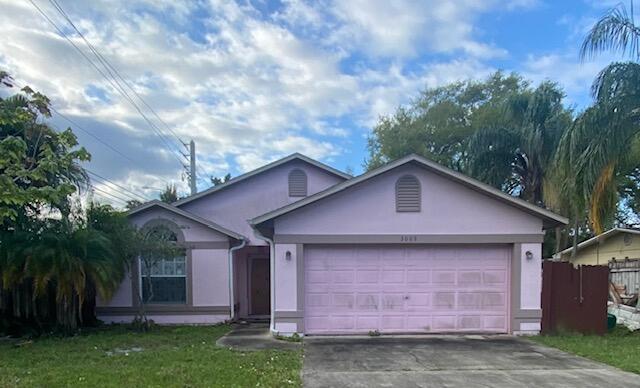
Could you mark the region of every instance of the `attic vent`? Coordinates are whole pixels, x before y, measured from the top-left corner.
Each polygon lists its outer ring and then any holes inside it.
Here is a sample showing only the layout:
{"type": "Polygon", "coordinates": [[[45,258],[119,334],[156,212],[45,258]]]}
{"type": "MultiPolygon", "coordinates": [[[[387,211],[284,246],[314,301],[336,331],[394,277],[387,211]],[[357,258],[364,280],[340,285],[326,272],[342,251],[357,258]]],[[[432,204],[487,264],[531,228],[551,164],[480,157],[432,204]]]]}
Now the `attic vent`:
{"type": "Polygon", "coordinates": [[[418,179],[412,175],[404,175],[397,180],[396,187],[396,212],[421,212],[421,188],[418,179]]]}
{"type": "Polygon", "coordinates": [[[307,177],[304,171],[300,169],[293,169],[289,174],[288,181],[289,179],[289,197],[305,197],[307,194],[307,177]]]}

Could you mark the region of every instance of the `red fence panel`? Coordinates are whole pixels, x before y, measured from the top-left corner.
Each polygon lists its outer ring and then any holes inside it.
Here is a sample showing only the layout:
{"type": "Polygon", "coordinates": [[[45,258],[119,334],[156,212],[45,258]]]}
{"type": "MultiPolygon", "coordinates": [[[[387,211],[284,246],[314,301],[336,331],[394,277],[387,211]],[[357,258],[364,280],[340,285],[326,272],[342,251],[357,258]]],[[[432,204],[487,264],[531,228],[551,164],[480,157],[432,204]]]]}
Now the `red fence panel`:
{"type": "Polygon", "coordinates": [[[607,330],[607,308],[609,269],[605,266],[580,266],[576,269],[571,263],[546,261],[543,264],[542,311],[541,332],[547,334],[558,332],[578,332],[588,334],[604,334],[607,330]]]}

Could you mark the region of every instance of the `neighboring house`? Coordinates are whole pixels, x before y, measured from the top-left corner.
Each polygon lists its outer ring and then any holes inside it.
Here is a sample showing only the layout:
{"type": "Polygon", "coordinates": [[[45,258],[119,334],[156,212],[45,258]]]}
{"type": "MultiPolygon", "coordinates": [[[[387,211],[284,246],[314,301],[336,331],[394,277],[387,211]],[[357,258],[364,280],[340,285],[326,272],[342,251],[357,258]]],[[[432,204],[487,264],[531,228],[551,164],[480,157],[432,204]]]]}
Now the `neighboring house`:
{"type": "Polygon", "coordinates": [[[572,259],[572,254],[573,246],[555,254],[553,259],[565,261],[570,261],[575,265],[607,265],[612,259],[619,260],[624,260],[625,258],[636,259],[640,258],[640,230],[619,228],[615,228],[582,242],[577,245],[576,257],[572,259]]]}
{"type": "MultiPolygon", "coordinates": [[[[544,229],[567,223],[567,219],[413,154],[354,178],[301,155],[295,154],[170,205],[152,202],[130,212],[131,221],[146,229],[164,225],[176,233],[175,239],[187,249],[184,255],[151,272],[151,279],[162,297],[145,304],[151,318],[160,323],[212,323],[235,318],[267,317],[274,332],[307,334],[392,333],[469,332],[500,333],[533,333],[540,329],[541,251],[544,229]]],[[[105,321],[130,321],[138,304],[142,279],[138,266],[110,302],[99,302],[98,316],[105,321]]]]}

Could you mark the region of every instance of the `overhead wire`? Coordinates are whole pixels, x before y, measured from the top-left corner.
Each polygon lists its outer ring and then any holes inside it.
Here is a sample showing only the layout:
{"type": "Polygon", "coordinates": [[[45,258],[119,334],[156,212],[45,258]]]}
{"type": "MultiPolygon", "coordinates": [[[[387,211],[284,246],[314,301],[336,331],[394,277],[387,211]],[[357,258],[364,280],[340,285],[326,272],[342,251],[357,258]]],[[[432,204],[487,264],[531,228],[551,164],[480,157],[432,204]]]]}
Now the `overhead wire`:
{"type": "MultiPolygon", "coordinates": [[[[179,150],[177,151],[165,137],[162,132],[144,113],[127,92],[113,75],[111,78],[105,74],[103,70],[77,45],[66,34],[47,14],[44,10],[37,5],[33,0],[28,0],[45,19],[57,30],[59,34],[75,48],[81,56],[87,60],[96,71],[127,101],[132,105],[154,132],[162,141],[173,156],[182,166],[184,162],[179,157],[186,157],[179,150]]],[[[105,69],[109,70],[107,66],[101,61],[101,55],[99,56],[94,53],[101,62],[105,69]]],[[[83,41],[89,46],[90,44],[82,34],[83,41]]],[[[90,45],[90,49],[94,46],[90,45]]],[[[77,30],[73,24],[74,29],[77,30]]]]}

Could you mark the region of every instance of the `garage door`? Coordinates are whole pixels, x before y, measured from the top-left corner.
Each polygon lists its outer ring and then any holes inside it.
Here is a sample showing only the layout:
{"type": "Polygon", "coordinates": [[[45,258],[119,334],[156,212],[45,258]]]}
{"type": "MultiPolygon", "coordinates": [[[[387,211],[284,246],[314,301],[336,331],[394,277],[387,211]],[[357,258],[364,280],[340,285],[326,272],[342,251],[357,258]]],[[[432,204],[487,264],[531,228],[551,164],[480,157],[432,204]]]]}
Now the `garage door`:
{"type": "Polygon", "coordinates": [[[388,246],[305,246],[304,254],[305,286],[305,334],[334,334],[367,333],[376,329],[382,333],[449,332],[477,332],[508,333],[509,277],[510,250],[508,246],[431,246],[406,247],[388,246]]]}

